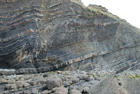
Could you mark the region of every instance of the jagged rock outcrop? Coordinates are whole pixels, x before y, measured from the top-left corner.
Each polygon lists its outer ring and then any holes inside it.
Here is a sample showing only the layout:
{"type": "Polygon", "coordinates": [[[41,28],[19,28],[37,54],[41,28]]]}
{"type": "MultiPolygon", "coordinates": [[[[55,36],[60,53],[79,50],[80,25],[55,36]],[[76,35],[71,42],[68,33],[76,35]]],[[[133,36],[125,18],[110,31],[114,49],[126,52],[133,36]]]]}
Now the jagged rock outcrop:
{"type": "Polygon", "coordinates": [[[66,70],[74,69],[87,70],[92,69],[96,70],[107,69],[117,69],[121,68],[127,69],[131,69],[139,68],[140,46],[140,30],[135,27],[131,26],[130,24],[116,16],[108,12],[107,9],[101,6],[91,5],[85,7],[80,0],[1,0],[0,3],[0,68],[13,68],[17,69],[22,68],[29,68],[30,72],[34,71],[39,72],[43,72],[62,68],[66,70]],[[35,67],[38,70],[34,70],[35,67]]]}

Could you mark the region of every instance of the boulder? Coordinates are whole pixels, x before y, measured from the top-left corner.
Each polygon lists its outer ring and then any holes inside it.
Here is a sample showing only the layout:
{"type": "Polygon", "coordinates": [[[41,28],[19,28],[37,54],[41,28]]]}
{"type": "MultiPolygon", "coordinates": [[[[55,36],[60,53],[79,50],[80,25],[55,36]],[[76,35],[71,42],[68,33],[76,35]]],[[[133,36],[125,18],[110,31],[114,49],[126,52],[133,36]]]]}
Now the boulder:
{"type": "Polygon", "coordinates": [[[49,79],[47,80],[46,85],[49,90],[55,88],[53,87],[58,87],[62,86],[62,80],[59,78],[52,78],[54,79],[49,79]]]}
{"type": "Polygon", "coordinates": [[[6,90],[10,90],[17,89],[17,88],[16,84],[6,84],[5,88],[6,90]]]}
{"type": "Polygon", "coordinates": [[[30,86],[30,84],[25,82],[24,81],[23,88],[26,88],[30,86]]]}
{"type": "Polygon", "coordinates": [[[96,76],[97,77],[94,77],[95,80],[100,81],[101,79],[100,78],[96,76]]]}
{"type": "Polygon", "coordinates": [[[71,90],[70,90],[69,94],[83,94],[81,92],[75,89],[71,90]]]}
{"type": "Polygon", "coordinates": [[[92,77],[88,76],[84,76],[83,75],[82,80],[88,81],[92,80],[92,77]]]}
{"type": "Polygon", "coordinates": [[[62,83],[64,87],[66,87],[70,85],[71,83],[68,81],[63,81],[62,83]]]}
{"type": "Polygon", "coordinates": [[[50,74],[47,73],[43,74],[43,77],[49,77],[49,75],[50,74]]]}
{"type": "Polygon", "coordinates": [[[79,82],[80,79],[76,77],[72,77],[71,79],[72,83],[76,83],[79,82]]]}
{"type": "Polygon", "coordinates": [[[25,88],[30,86],[30,84],[23,81],[18,81],[14,83],[17,85],[17,88],[25,88]]]}
{"type": "Polygon", "coordinates": [[[89,91],[89,87],[84,87],[82,91],[82,94],[88,93],[89,91]]]}
{"type": "Polygon", "coordinates": [[[8,81],[5,79],[0,77],[0,84],[8,84],[8,81]]]}
{"type": "Polygon", "coordinates": [[[56,88],[53,89],[54,94],[68,94],[68,88],[60,87],[56,88]]]}
{"type": "Polygon", "coordinates": [[[31,94],[38,94],[38,90],[36,88],[32,88],[34,89],[31,89],[31,94]]]}
{"type": "Polygon", "coordinates": [[[62,71],[57,71],[58,74],[62,74],[62,71]]]}
{"type": "Polygon", "coordinates": [[[45,78],[41,78],[43,79],[36,80],[36,82],[38,85],[41,84],[45,84],[47,80],[45,78]]]}
{"type": "Polygon", "coordinates": [[[37,82],[36,81],[32,81],[28,83],[32,86],[38,85],[37,84],[37,82]]]}
{"type": "Polygon", "coordinates": [[[15,82],[15,80],[13,79],[9,79],[11,80],[7,80],[8,84],[14,84],[15,82]]]}
{"type": "Polygon", "coordinates": [[[45,90],[41,93],[44,94],[51,94],[53,92],[50,90],[51,91],[45,90]]]}

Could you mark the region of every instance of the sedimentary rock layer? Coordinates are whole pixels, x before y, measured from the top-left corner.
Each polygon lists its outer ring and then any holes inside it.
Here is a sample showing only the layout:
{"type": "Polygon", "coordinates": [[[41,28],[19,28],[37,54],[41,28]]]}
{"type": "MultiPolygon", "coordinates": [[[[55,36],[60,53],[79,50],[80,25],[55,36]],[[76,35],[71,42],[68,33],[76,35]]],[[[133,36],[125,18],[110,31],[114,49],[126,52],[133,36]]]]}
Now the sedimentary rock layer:
{"type": "Polygon", "coordinates": [[[4,0],[0,2],[0,68],[13,68],[17,69],[22,68],[37,68],[39,72],[47,71],[61,68],[68,69],[78,69],[85,70],[93,69],[97,70],[104,69],[132,69],[139,68],[140,46],[140,30],[135,27],[131,26],[130,24],[116,16],[110,13],[103,7],[94,5],[90,5],[87,7],[84,6],[81,1],[77,0],[12,0],[8,1],[4,0]]]}

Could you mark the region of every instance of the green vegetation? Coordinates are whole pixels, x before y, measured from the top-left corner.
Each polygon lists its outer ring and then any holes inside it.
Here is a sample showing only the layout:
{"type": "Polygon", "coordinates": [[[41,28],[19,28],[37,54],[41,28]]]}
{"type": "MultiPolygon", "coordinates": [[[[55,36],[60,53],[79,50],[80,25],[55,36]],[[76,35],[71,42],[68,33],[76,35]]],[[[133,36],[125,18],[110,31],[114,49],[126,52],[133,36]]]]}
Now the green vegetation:
{"type": "Polygon", "coordinates": [[[95,84],[92,82],[90,82],[90,84],[95,84]]]}
{"type": "Polygon", "coordinates": [[[65,75],[69,75],[69,74],[65,72],[65,75]]]}
{"type": "Polygon", "coordinates": [[[53,71],[51,71],[46,73],[52,74],[56,73],[53,71]]]}
{"type": "Polygon", "coordinates": [[[140,75],[138,74],[137,73],[135,77],[137,78],[140,78],[140,75]]]}
{"type": "Polygon", "coordinates": [[[140,75],[138,74],[134,75],[128,75],[131,79],[140,78],[140,75]]]}
{"type": "Polygon", "coordinates": [[[93,73],[93,77],[96,77],[95,73],[94,75],[93,73]]]}
{"type": "Polygon", "coordinates": [[[81,1],[77,0],[70,0],[70,1],[82,6],[83,8],[87,8],[86,7],[81,1]]]}
{"type": "Polygon", "coordinates": [[[130,75],[129,77],[132,79],[135,79],[135,76],[130,75]]]}
{"type": "Polygon", "coordinates": [[[117,17],[119,16],[114,15],[111,13],[103,10],[99,8],[96,8],[88,7],[88,11],[89,9],[90,11],[95,13],[97,15],[105,15],[110,17],[114,19],[120,19],[121,21],[121,18],[117,17]]]}
{"type": "Polygon", "coordinates": [[[28,6],[24,6],[24,8],[28,8],[28,6]]]}
{"type": "MultiPolygon", "coordinates": [[[[121,18],[117,17],[119,16],[114,15],[106,10],[107,9],[97,8],[92,7],[94,8],[90,7],[86,7],[81,1],[77,0],[71,0],[71,2],[73,2],[79,5],[85,9],[86,10],[88,10],[92,13],[84,13],[88,15],[87,18],[92,18],[96,16],[96,15],[100,16],[98,15],[105,15],[117,20],[117,19],[121,20],[121,18]]],[[[100,5],[99,7],[101,7],[100,5]]]]}
{"type": "Polygon", "coordinates": [[[119,78],[118,74],[116,77],[117,78],[119,78]]]}
{"type": "Polygon", "coordinates": [[[98,77],[102,77],[103,76],[99,74],[98,77]]]}

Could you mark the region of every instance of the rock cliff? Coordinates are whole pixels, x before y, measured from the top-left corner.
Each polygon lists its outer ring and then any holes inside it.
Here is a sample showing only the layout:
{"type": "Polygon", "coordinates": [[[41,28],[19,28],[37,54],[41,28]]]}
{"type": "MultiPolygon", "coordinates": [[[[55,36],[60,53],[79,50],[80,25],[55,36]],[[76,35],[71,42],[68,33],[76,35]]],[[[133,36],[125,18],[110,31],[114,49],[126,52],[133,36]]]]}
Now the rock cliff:
{"type": "Polygon", "coordinates": [[[81,0],[0,0],[0,94],[140,94],[140,86],[139,82],[140,78],[140,70],[139,72],[140,64],[140,31],[137,27],[132,26],[124,20],[108,12],[108,10],[104,7],[90,4],[87,8],[82,4],[81,0]]]}
{"type": "Polygon", "coordinates": [[[94,69],[92,70],[119,69],[123,70],[130,69],[135,69],[139,68],[140,50],[140,30],[137,28],[132,26],[124,20],[121,19],[113,14],[109,13],[107,9],[101,6],[91,5],[85,7],[80,0],[0,0],[0,68],[12,68],[16,69],[25,68],[28,70],[42,72],[59,69],[68,70],[74,69],[87,70],[94,69]]]}

